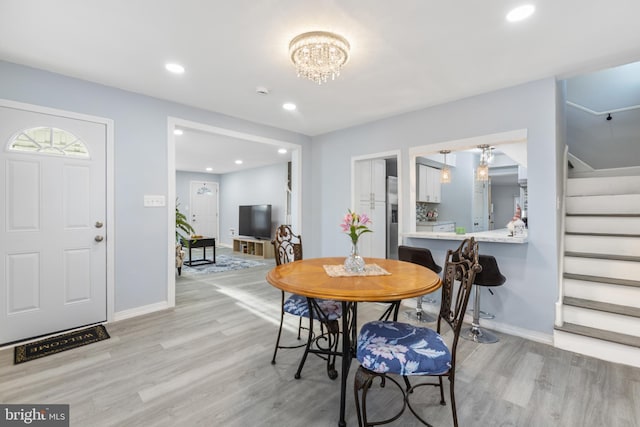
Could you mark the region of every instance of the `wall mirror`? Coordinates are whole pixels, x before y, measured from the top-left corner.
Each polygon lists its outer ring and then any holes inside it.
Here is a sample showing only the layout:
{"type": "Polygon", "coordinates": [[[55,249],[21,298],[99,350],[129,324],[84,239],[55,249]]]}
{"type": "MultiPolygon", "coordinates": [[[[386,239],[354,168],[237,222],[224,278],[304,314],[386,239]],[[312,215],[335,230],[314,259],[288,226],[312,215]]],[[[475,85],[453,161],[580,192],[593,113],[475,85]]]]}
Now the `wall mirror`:
{"type": "Polygon", "coordinates": [[[504,230],[516,213],[520,214],[524,221],[528,221],[527,170],[527,130],[520,130],[410,148],[410,207],[409,230],[420,232],[453,232],[462,228],[466,233],[504,230]]]}

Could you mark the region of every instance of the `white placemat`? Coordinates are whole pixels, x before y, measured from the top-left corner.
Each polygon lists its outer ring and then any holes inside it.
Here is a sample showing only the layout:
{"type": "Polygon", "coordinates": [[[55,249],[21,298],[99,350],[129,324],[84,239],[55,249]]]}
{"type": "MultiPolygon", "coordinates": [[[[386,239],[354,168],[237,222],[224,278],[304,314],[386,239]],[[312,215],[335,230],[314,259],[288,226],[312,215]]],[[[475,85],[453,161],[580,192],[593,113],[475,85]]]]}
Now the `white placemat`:
{"type": "Polygon", "coordinates": [[[372,276],[389,275],[392,274],[376,264],[366,264],[363,272],[349,272],[345,270],[344,265],[323,265],[324,268],[327,274],[332,277],[353,276],[372,276]]]}

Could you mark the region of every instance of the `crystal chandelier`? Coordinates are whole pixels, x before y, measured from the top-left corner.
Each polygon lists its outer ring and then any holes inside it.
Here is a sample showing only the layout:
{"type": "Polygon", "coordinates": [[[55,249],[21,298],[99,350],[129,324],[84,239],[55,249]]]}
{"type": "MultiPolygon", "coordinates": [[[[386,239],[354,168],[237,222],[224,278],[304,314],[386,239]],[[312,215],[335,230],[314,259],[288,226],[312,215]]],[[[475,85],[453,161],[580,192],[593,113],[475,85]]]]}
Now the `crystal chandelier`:
{"type": "Polygon", "coordinates": [[[329,79],[333,80],[339,76],[342,66],[348,61],[350,46],[347,40],[337,34],[321,31],[302,33],[296,37],[290,42],[289,49],[290,57],[297,70],[298,77],[304,77],[319,84],[326,83],[329,79]]]}

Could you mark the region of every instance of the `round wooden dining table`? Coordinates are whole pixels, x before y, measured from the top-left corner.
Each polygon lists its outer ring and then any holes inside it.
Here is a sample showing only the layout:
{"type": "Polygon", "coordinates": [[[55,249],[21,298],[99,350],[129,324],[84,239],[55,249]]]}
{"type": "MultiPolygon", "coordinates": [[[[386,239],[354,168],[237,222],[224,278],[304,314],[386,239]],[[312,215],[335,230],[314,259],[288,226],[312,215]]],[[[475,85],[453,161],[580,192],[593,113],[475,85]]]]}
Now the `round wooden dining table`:
{"type": "Polygon", "coordinates": [[[344,257],[305,259],[277,266],[268,272],[266,279],[273,286],[286,292],[294,293],[309,298],[311,303],[313,298],[330,299],[342,302],[342,348],[341,387],[339,425],[345,427],[345,406],[347,379],[352,359],[355,355],[355,349],[352,345],[357,340],[357,302],[398,302],[403,299],[416,297],[435,291],[441,287],[441,279],[437,274],[423,266],[403,261],[375,258],[364,258],[368,266],[376,265],[390,274],[347,276],[332,277],[328,275],[324,266],[343,265],[344,257]]]}

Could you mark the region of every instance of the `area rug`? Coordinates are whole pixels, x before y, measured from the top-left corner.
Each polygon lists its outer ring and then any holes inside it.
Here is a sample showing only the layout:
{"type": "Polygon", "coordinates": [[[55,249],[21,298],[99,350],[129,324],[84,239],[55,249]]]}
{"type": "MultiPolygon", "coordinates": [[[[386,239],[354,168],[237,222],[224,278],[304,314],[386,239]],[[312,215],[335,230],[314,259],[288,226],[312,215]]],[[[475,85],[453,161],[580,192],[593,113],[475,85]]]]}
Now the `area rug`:
{"type": "Polygon", "coordinates": [[[191,267],[183,263],[182,272],[188,274],[207,274],[238,270],[259,266],[267,265],[263,262],[221,254],[217,254],[216,257],[216,264],[209,264],[195,265],[191,267]]]}
{"type": "Polygon", "coordinates": [[[110,338],[103,324],[91,327],[40,340],[15,347],[14,352],[14,364],[17,364],[54,354],[110,338]]]}

